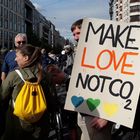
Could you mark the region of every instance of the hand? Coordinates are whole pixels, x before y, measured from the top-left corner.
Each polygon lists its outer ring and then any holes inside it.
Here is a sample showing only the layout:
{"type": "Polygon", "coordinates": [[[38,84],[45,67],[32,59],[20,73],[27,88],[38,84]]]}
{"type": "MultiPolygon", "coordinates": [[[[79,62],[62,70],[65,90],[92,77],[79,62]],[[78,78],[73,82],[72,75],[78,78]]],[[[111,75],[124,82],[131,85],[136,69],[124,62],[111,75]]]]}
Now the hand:
{"type": "Polygon", "coordinates": [[[91,127],[95,127],[95,128],[100,130],[101,129],[107,125],[108,121],[104,119],[96,117],[92,117],[94,118],[91,120],[91,127]]]}

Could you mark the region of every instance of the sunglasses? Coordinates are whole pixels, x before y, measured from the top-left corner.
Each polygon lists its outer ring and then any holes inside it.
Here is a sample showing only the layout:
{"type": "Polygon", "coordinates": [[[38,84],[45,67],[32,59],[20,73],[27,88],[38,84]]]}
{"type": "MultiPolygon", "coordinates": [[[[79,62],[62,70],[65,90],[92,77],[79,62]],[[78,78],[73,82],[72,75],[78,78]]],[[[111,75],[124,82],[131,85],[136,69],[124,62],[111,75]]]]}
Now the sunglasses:
{"type": "Polygon", "coordinates": [[[26,43],[26,41],[19,41],[16,43],[21,44],[21,43],[24,44],[26,43]]]}

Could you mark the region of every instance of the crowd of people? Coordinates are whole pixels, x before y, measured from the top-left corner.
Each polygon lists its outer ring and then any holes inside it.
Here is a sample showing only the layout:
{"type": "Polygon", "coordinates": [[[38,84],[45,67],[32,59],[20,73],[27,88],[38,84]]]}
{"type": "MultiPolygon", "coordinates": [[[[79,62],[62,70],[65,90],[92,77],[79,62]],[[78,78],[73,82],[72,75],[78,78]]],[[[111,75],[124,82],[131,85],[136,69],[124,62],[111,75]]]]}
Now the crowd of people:
{"type": "MultiPolygon", "coordinates": [[[[69,83],[69,78],[72,68],[74,58],[70,58],[73,53],[73,49],[70,45],[66,45],[64,48],[65,53],[60,54],[58,59],[52,50],[50,53],[46,52],[46,49],[35,46],[28,44],[27,35],[24,33],[18,33],[14,39],[14,44],[15,42],[14,48],[8,51],[3,59],[1,69],[1,76],[0,99],[0,135],[2,140],[9,140],[12,138],[15,140],[24,139],[35,140],[33,139],[44,140],[48,139],[50,128],[50,117],[49,113],[53,111],[57,106],[55,101],[54,94],[56,94],[56,85],[66,84],[68,90],[68,85],[67,80],[69,83]],[[47,110],[41,119],[36,123],[31,124],[23,121],[13,114],[14,109],[13,100],[15,101],[24,83],[16,72],[16,69],[20,70],[25,80],[32,82],[37,82],[40,69],[39,69],[38,65],[40,65],[42,74],[41,79],[41,84],[45,93],[47,104],[47,110]]],[[[73,131],[73,127],[77,122],[73,123],[73,120],[69,119],[70,123],[69,124],[69,129],[73,131]]],[[[74,138],[73,134],[70,132],[70,139],[74,138]]],[[[69,114],[65,112],[66,113],[68,117],[69,114]]],[[[67,116],[65,115],[64,119],[67,116]]]]}
{"type": "MultiPolygon", "coordinates": [[[[57,59],[53,52],[47,53],[45,49],[42,49],[34,46],[28,43],[27,37],[25,33],[18,33],[15,37],[15,48],[8,51],[4,58],[1,70],[1,81],[2,81],[0,89],[0,132],[1,140],[10,140],[11,138],[15,140],[47,140],[49,133],[49,119],[48,114],[57,106],[53,100],[53,94],[56,94],[56,85],[65,84],[66,88],[66,92],[68,91],[69,83],[74,62],[74,58],[76,53],[74,49],[70,44],[66,44],[58,58],[57,59]],[[38,80],[38,76],[40,69],[38,66],[41,66],[41,70],[42,74],[41,79],[41,84],[45,93],[46,100],[48,104],[48,108],[43,116],[37,123],[31,124],[24,122],[14,115],[13,112],[14,107],[13,104],[12,99],[15,100],[19,92],[23,85],[23,82],[15,71],[15,69],[19,69],[23,76],[26,81],[36,82],[38,80]]],[[[140,140],[140,134],[138,122],[139,114],[139,109],[137,109],[136,117],[134,125],[134,129],[129,129],[121,126],[118,130],[112,132],[113,127],[113,123],[104,119],[97,117],[91,116],[86,114],[69,111],[64,111],[64,115],[67,115],[69,125],[70,133],[70,140],[129,140],[140,140]],[[126,136],[127,132],[130,134],[126,136]]],[[[71,31],[73,35],[75,41],[79,42],[81,27],[84,19],[80,19],[73,23],[71,27],[71,31]]]]}

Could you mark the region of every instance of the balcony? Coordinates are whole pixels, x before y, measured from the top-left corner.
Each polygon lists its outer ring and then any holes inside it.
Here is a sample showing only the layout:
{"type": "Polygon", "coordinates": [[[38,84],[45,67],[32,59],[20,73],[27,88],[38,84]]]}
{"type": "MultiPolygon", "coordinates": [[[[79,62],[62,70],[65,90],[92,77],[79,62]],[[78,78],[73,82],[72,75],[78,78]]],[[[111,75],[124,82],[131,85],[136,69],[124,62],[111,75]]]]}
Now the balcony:
{"type": "Polygon", "coordinates": [[[140,12],[140,5],[134,5],[136,6],[131,6],[130,9],[130,13],[135,12],[140,12]]]}
{"type": "Polygon", "coordinates": [[[140,21],[140,15],[136,15],[134,16],[130,16],[130,22],[135,22],[140,21]]]}
{"type": "Polygon", "coordinates": [[[130,0],[130,3],[139,2],[140,2],[140,0],[130,0]]]}

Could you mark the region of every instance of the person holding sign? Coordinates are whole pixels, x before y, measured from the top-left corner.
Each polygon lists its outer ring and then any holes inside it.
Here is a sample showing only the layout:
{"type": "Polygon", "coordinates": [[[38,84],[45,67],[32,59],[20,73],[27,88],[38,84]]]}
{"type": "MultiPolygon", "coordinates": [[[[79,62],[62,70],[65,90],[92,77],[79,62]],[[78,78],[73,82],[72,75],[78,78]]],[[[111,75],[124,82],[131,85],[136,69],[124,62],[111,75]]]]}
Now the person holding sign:
{"type": "MultiPolygon", "coordinates": [[[[111,140],[111,123],[104,119],[97,117],[91,116],[86,114],[80,113],[78,113],[78,124],[82,132],[81,139],[82,140],[111,140]]],[[[71,30],[73,34],[74,40],[78,42],[80,37],[80,33],[83,20],[84,19],[80,19],[76,21],[72,24],[71,29],[71,30]]]]}

